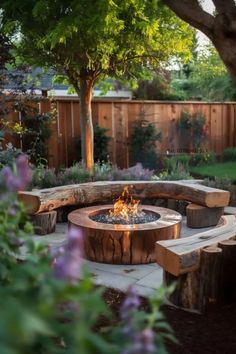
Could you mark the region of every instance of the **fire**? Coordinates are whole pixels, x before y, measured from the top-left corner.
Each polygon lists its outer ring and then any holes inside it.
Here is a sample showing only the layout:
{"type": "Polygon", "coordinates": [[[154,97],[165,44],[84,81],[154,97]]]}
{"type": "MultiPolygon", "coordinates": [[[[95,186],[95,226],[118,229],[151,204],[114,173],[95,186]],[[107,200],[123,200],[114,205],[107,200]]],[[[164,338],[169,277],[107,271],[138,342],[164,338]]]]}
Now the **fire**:
{"type": "Polygon", "coordinates": [[[110,212],[110,217],[117,217],[122,218],[127,221],[128,221],[130,217],[138,216],[139,212],[139,206],[140,200],[135,200],[129,193],[128,186],[126,186],[123,191],[122,194],[117,200],[114,205],[114,207],[113,212],[111,209],[110,212]]]}

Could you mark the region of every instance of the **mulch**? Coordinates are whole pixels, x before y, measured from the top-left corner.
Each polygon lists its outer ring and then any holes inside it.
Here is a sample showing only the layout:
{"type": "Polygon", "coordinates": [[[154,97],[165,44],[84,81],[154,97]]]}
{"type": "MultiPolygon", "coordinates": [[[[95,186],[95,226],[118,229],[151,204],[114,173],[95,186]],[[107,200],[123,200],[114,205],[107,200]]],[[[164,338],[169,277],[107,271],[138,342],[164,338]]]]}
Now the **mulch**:
{"type": "MultiPolygon", "coordinates": [[[[169,323],[173,329],[176,337],[179,343],[177,344],[168,343],[167,347],[170,354],[232,354],[236,353],[236,304],[224,308],[218,309],[213,312],[203,315],[188,312],[165,305],[162,309],[169,323]]],[[[118,316],[120,306],[126,294],[113,289],[106,289],[104,296],[105,301],[117,318],[118,316]]],[[[148,311],[148,301],[144,298],[142,298],[141,308],[148,311]]]]}

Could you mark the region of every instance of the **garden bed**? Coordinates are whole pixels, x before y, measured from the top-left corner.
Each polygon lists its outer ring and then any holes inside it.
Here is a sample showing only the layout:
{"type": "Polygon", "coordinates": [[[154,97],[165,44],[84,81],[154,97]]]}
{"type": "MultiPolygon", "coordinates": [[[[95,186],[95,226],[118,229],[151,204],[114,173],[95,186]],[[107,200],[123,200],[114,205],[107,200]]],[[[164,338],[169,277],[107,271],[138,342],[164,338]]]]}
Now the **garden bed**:
{"type": "MultiPolygon", "coordinates": [[[[204,315],[200,315],[188,312],[167,306],[163,306],[163,311],[169,323],[172,327],[179,344],[168,344],[169,354],[231,354],[236,352],[236,339],[235,335],[236,321],[236,305],[231,306],[222,308],[215,312],[204,315]]],[[[104,295],[104,299],[111,310],[118,316],[120,306],[126,294],[113,289],[107,289],[104,295]]],[[[146,311],[148,311],[148,303],[146,299],[142,297],[142,308],[146,311]]],[[[103,324],[107,325],[107,321],[103,324]]]]}

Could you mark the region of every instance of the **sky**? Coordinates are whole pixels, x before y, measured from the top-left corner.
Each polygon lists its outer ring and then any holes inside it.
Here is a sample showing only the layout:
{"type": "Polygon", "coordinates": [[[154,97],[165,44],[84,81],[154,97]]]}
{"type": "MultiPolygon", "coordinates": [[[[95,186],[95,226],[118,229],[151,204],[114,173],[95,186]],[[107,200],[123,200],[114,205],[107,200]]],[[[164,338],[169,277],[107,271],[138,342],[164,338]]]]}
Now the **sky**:
{"type": "MultiPolygon", "coordinates": [[[[202,6],[205,11],[211,13],[212,13],[214,9],[214,5],[211,0],[203,0],[202,2],[202,6]]],[[[204,46],[205,44],[209,43],[209,39],[202,33],[203,32],[197,31],[198,32],[198,36],[199,44],[200,46],[204,46]]]]}

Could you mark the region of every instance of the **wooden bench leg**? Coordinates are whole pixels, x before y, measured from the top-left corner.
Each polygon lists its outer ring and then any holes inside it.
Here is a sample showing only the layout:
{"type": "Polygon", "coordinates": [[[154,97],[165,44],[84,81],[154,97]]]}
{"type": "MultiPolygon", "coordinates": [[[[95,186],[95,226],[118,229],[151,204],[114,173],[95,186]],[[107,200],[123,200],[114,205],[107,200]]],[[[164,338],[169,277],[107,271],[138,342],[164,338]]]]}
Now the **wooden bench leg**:
{"type": "Polygon", "coordinates": [[[236,255],[236,240],[226,240],[219,243],[218,246],[210,246],[201,250],[199,269],[177,276],[175,276],[165,270],[163,274],[164,278],[164,284],[169,286],[175,282],[175,289],[173,293],[169,295],[168,300],[176,306],[184,309],[193,310],[202,313],[208,312],[221,305],[228,305],[236,302],[236,265],[235,261],[236,255]]]}
{"type": "Polygon", "coordinates": [[[30,216],[33,223],[35,229],[35,233],[38,235],[44,235],[49,234],[55,232],[56,225],[57,213],[56,211],[52,211],[48,212],[44,212],[30,216]]]}
{"type": "Polygon", "coordinates": [[[221,207],[210,208],[192,203],[191,203],[186,207],[187,225],[188,227],[193,228],[202,228],[206,227],[215,226],[217,225],[220,219],[220,218],[224,213],[224,209],[225,208],[221,207]]]}

